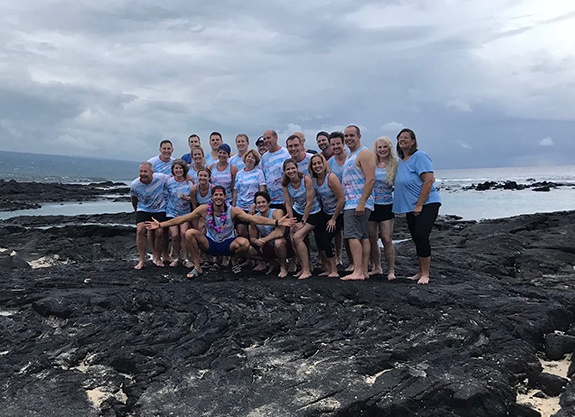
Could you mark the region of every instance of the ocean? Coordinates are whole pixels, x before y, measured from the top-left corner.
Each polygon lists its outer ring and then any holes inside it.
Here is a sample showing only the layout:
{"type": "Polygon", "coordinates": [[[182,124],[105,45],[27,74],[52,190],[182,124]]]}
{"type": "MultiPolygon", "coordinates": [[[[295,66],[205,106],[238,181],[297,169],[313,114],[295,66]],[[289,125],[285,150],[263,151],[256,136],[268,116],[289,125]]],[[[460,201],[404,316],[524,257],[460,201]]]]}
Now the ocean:
{"type": "MultiPolygon", "coordinates": [[[[516,215],[569,210],[575,210],[575,165],[568,166],[455,169],[436,170],[436,185],[439,189],[443,202],[439,215],[454,215],[466,220],[477,220],[507,217],[516,215]],[[465,188],[487,181],[501,182],[512,181],[526,185],[545,181],[563,184],[557,188],[553,188],[548,192],[538,192],[528,188],[521,190],[490,189],[483,192],[465,188]]],[[[47,182],[85,182],[111,180],[129,184],[137,175],[138,162],[105,160],[94,158],[82,158],[48,155],[24,154],[0,151],[0,178],[7,180],[47,182]]],[[[109,199],[91,202],[77,202],[44,204],[41,209],[0,212],[0,220],[22,215],[68,215],[131,212],[133,208],[129,202],[114,202],[109,199]]]]}

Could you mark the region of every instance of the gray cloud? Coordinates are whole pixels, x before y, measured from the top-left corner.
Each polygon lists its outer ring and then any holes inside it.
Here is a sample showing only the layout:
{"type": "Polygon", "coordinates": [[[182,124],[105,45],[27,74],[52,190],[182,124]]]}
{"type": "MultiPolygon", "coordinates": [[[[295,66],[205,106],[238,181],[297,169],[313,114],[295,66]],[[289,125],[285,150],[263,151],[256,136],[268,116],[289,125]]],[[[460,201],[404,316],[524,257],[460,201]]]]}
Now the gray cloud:
{"type": "Polygon", "coordinates": [[[415,129],[423,147],[441,167],[506,165],[557,159],[557,163],[575,163],[575,147],[571,132],[575,131],[574,88],[575,55],[566,35],[575,14],[566,8],[534,13],[537,2],[438,3],[423,6],[416,2],[369,2],[333,1],[274,3],[259,1],[244,3],[228,1],[214,3],[177,1],[151,2],[49,2],[9,0],[5,2],[0,37],[0,148],[9,150],[97,156],[142,160],[156,154],[160,139],[173,139],[177,156],[187,151],[186,138],[192,132],[200,133],[206,145],[209,132],[219,129],[229,143],[241,131],[255,138],[268,128],[275,128],[283,138],[296,130],[305,131],[310,147],[318,130],[340,130],[351,122],[362,127],[363,139],[369,147],[382,134],[393,138],[403,126],[415,129]],[[539,146],[540,139],[553,136],[556,147],[539,146]],[[549,154],[558,146],[565,152],[549,154]]]}

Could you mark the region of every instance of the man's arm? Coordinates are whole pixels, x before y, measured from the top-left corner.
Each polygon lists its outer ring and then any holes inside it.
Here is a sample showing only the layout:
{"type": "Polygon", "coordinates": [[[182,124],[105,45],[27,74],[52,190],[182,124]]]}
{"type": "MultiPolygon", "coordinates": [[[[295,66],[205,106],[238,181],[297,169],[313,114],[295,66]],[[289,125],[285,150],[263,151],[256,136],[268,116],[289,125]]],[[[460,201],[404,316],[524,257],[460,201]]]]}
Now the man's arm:
{"type": "Polygon", "coordinates": [[[135,196],[131,196],[131,201],[133,208],[136,213],[137,210],[138,198],[135,196]]]}
{"type": "Polygon", "coordinates": [[[153,220],[149,222],[145,222],[146,229],[153,230],[173,226],[178,225],[195,220],[206,216],[207,205],[201,205],[191,212],[185,215],[176,217],[168,221],[160,222],[153,218],[153,220]]]}
{"type": "Polygon", "coordinates": [[[365,177],[366,181],[359,203],[364,206],[373,190],[375,182],[375,160],[374,156],[372,152],[366,149],[366,150],[361,151],[357,157],[357,163],[359,167],[362,171],[365,177]]]}
{"type": "Polygon", "coordinates": [[[280,226],[292,226],[294,222],[294,218],[289,218],[287,215],[282,217],[279,219],[272,218],[272,219],[259,216],[251,215],[246,213],[242,210],[236,207],[231,207],[232,220],[234,220],[236,217],[243,221],[248,222],[255,224],[280,226]]]}

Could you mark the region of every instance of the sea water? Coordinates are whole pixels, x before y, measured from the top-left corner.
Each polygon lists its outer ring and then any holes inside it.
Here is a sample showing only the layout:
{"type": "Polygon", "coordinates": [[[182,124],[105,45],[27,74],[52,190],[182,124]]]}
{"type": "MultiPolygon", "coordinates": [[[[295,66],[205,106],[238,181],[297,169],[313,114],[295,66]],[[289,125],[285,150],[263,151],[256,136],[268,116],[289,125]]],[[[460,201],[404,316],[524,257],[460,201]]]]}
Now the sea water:
{"type": "MultiPolygon", "coordinates": [[[[555,167],[523,167],[441,170],[435,171],[436,185],[439,189],[443,203],[439,215],[455,215],[467,220],[476,220],[508,217],[516,215],[569,210],[575,210],[575,166],[557,166],[555,167]],[[464,188],[486,181],[493,181],[497,182],[514,181],[521,184],[528,184],[545,181],[566,184],[547,192],[537,192],[529,188],[522,190],[508,190],[498,189],[479,191],[464,188]]],[[[88,202],[50,203],[42,204],[42,208],[7,212],[0,212],[0,220],[23,215],[71,215],[129,212],[133,210],[130,202],[115,202],[108,199],[88,202]]]]}
{"type": "Polygon", "coordinates": [[[575,210],[575,166],[540,167],[519,167],[476,169],[439,170],[435,171],[436,185],[439,189],[443,203],[440,211],[440,215],[456,215],[469,220],[475,220],[508,217],[516,215],[569,210],[575,210]],[[519,184],[529,185],[538,182],[552,182],[565,185],[557,188],[551,188],[550,192],[535,191],[531,188],[526,188],[522,190],[513,190],[495,189],[480,191],[465,188],[487,181],[501,182],[510,181],[515,181],[519,184]]]}

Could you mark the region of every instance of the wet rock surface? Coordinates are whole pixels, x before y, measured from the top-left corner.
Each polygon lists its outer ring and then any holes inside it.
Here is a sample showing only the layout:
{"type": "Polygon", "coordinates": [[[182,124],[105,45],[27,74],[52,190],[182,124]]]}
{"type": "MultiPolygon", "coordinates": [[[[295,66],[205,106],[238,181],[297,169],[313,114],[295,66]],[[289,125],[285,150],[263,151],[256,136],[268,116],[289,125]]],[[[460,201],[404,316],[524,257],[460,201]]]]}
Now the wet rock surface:
{"type": "MultiPolygon", "coordinates": [[[[21,217],[0,222],[0,324],[0,376],[2,383],[0,402],[3,416],[339,416],[536,416],[528,406],[515,404],[519,387],[545,387],[550,393],[562,392],[563,416],[575,408],[573,383],[543,375],[539,358],[547,348],[560,357],[571,350],[575,319],[575,212],[528,215],[477,223],[445,219],[438,221],[431,237],[434,250],[431,285],[421,286],[404,278],[415,273],[415,251],[411,241],[397,242],[397,281],[375,278],[361,283],[314,277],[304,281],[258,275],[246,269],[237,277],[228,270],[208,271],[198,279],[186,280],[184,268],[156,268],[149,262],[141,272],[133,269],[136,253],[134,214],[67,217],[21,217]]],[[[395,240],[408,239],[403,219],[397,219],[395,240]]]]}

